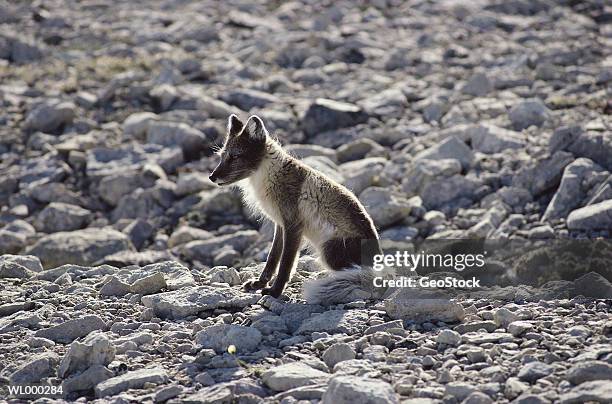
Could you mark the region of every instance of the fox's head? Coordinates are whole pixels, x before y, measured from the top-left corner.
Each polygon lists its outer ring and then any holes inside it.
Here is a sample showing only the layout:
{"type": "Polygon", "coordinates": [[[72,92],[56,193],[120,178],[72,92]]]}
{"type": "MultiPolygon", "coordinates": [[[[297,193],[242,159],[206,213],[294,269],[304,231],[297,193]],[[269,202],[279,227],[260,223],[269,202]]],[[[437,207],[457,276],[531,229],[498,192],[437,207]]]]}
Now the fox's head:
{"type": "Polygon", "coordinates": [[[224,144],[219,153],[221,159],[218,165],[213,171],[209,177],[211,181],[221,186],[228,185],[249,177],[257,170],[266,153],[266,139],[268,135],[262,120],[258,117],[254,115],[250,117],[244,125],[237,116],[233,114],[228,118],[227,133],[224,144]]]}

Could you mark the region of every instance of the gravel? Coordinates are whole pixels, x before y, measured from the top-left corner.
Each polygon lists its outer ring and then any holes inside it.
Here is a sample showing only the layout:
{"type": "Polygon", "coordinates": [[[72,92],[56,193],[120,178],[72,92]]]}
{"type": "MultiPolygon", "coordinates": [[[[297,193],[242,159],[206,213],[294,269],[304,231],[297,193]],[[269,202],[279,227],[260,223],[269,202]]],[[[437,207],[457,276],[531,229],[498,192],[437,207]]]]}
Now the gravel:
{"type": "MultiPolygon", "coordinates": [[[[612,76],[606,59],[609,11],[601,2],[501,1],[457,2],[373,1],[356,8],[353,2],[213,2],[209,0],[14,2],[0,0],[0,351],[0,381],[61,385],[64,392],[48,401],[153,402],[325,402],[571,403],[612,401],[610,368],[611,354],[609,243],[612,226],[612,146],[609,93],[612,76]],[[480,273],[452,271],[464,280],[479,275],[486,284],[476,291],[389,287],[379,298],[358,294],[358,300],[326,307],[303,303],[302,284],[318,276],[319,267],[310,251],[303,250],[289,286],[279,299],[243,291],[241,284],[260,275],[272,240],[273,225],[252,215],[236,190],[216,187],[207,177],[219,160],[214,151],[223,141],[228,115],[260,115],[270,131],[289,151],[351,189],[371,213],[386,250],[416,248],[408,242],[476,238],[512,259],[490,262],[480,273]],[[538,251],[511,250],[514,242],[541,246],[538,251]]],[[[435,280],[449,275],[448,268],[425,273],[435,280]]]]}

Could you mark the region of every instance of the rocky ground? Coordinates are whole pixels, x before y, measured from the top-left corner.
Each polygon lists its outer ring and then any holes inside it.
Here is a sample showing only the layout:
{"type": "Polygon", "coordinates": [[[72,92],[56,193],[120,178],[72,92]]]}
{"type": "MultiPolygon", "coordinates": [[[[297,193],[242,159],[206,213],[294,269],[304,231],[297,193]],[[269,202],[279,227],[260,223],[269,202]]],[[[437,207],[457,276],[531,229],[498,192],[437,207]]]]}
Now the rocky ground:
{"type": "Polygon", "coordinates": [[[528,274],[514,274],[513,282],[475,292],[458,291],[450,300],[434,291],[390,289],[383,300],[359,301],[328,307],[304,304],[299,290],[304,280],[317,276],[315,261],[305,251],[285,296],[278,300],[240,291],[241,282],[258,275],[270,245],[273,227],[249,215],[235,190],[216,188],[206,177],[217,161],[211,150],[222,142],[229,113],[261,115],[271,132],[295,155],[346,185],[366,204],[388,249],[410,240],[470,238],[528,240],[608,240],[612,235],[612,110],[611,9],[604,1],[546,0],[328,2],[225,2],[180,0],[116,2],[61,0],[39,2],[0,1],[0,255],[0,401],[7,399],[6,385],[45,383],[62,386],[63,396],[40,400],[124,402],[250,403],[269,402],[377,403],[612,402],[611,257],[594,272],[562,276],[520,287],[528,274]]]}

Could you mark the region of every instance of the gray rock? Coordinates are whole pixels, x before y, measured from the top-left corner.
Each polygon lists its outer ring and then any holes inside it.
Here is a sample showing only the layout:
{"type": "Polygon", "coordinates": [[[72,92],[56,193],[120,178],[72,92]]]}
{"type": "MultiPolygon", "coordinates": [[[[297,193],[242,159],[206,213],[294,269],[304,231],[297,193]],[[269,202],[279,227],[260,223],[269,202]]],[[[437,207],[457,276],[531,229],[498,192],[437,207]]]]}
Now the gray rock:
{"type": "Polygon", "coordinates": [[[180,146],[185,157],[189,159],[196,157],[209,146],[208,141],[204,133],[184,123],[166,122],[151,120],[148,125],[146,135],[147,142],[168,147],[175,146],[180,146]]]}
{"type": "Polygon", "coordinates": [[[129,389],[138,389],[142,388],[147,384],[159,384],[166,383],[168,379],[168,376],[165,370],[161,368],[147,368],[139,370],[130,371],[122,375],[116,376],[97,384],[94,389],[96,398],[100,398],[115,395],[120,393],[129,389]]]}
{"type": "Polygon", "coordinates": [[[230,245],[235,251],[242,251],[248,246],[255,242],[259,237],[259,233],[254,230],[243,230],[234,233],[215,237],[200,241],[192,241],[182,246],[182,252],[189,260],[198,260],[205,263],[211,261],[217,251],[223,247],[230,245]]]}
{"type": "Polygon", "coordinates": [[[473,159],[473,151],[462,141],[455,136],[451,136],[434,146],[421,152],[414,156],[413,163],[423,160],[455,159],[460,161],[463,168],[467,169],[471,166],[473,159]]]}
{"type": "Polygon", "coordinates": [[[449,297],[442,293],[431,290],[415,290],[408,288],[401,288],[390,295],[384,302],[387,315],[393,319],[406,319],[419,322],[434,320],[449,322],[457,322],[463,320],[465,313],[463,306],[455,302],[451,302],[449,297]]]}
{"type": "Polygon", "coordinates": [[[294,362],[271,368],[264,372],[261,377],[264,384],[271,389],[275,391],[284,391],[295,388],[309,385],[325,383],[330,378],[329,374],[313,368],[301,362],[294,362]]]}
{"type": "Polygon", "coordinates": [[[507,149],[519,149],[525,147],[526,143],[520,133],[508,130],[489,124],[481,124],[465,131],[470,135],[472,148],[477,151],[489,154],[502,152],[507,149]]]}
{"type": "Polygon", "coordinates": [[[367,157],[372,157],[385,156],[387,153],[384,147],[372,140],[367,138],[361,138],[340,146],[336,151],[338,160],[343,163],[345,162],[357,160],[367,157]]]}
{"type": "Polygon", "coordinates": [[[348,343],[338,342],[332,345],[324,351],[321,358],[330,369],[332,369],[338,363],[343,361],[355,359],[356,353],[352,347],[348,343]]]}
{"type": "Polygon", "coordinates": [[[482,183],[476,179],[458,174],[447,178],[443,178],[434,180],[425,184],[421,193],[421,197],[424,205],[429,209],[438,209],[453,203],[462,199],[471,200],[475,198],[476,192],[482,183]]]}
{"type": "Polygon", "coordinates": [[[589,189],[586,185],[588,181],[585,177],[590,176],[595,172],[603,171],[600,167],[594,164],[590,159],[580,158],[565,167],[560,185],[542,217],[543,221],[567,217],[569,213],[583,202],[589,189]]]}
{"type": "Polygon", "coordinates": [[[507,329],[510,323],[514,322],[519,320],[519,316],[515,313],[511,311],[506,308],[502,307],[495,311],[494,316],[494,320],[497,326],[507,329]]]}
{"type": "Polygon", "coordinates": [[[40,45],[30,39],[21,37],[19,38],[10,38],[10,53],[9,60],[16,64],[26,64],[37,61],[43,58],[44,53],[40,45]]]}
{"type": "Polygon", "coordinates": [[[71,123],[75,116],[75,111],[76,107],[73,103],[56,100],[48,100],[37,105],[29,112],[23,125],[25,130],[32,131],[40,131],[48,133],[54,132],[71,123]]]}
{"type": "Polygon", "coordinates": [[[34,273],[23,266],[15,262],[9,261],[0,262],[0,278],[6,278],[29,279],[34,273]]]}
{"type": "Polygon", "coordinates": [[[504,396],[511,400],[517,397],[529,389],[528,385],[520,381],[515,377],[511,377],[506,380],[504,387],[504,396]]]}
{"type": "Polygon", "coordinates": [[[92,149],[87,153],[86,170],[87,176],[94,181],[110,175],[124,174],[136,172],[140,172],[145,164],[150,163],[160,165],[166,173],[174,173],[178,167],[182,165],[184,161],[182,150],[178,147],[166,147],[154,144],[147,144],[141,145],[137,143],[122,147],[108,148],[100,147],[92,149]]]}
{"type": "Polygon", "coordinates": [[[298,159],[302,159],[313,156],[322,156],[327,158],[331,160],[332,162],[337,163],[337,157],[335,149],[312,144],[292,144],[286,146],[285,150],[298,159]]]}
{"type": "Polygon", "coordinates": [[[116,222],[122,219],[152,219],[165,213],[166,209],[170,208],[174,200],[174,192],[173,194],[174,183],[163,180],[158,180],[154,187],[146,189],[137,189],[131,193],[123,196],[120,200],[116,208],[111,212],[111,221],[116,222]]]}
{"type": "Polygon", "coordinates": [[[445,388],[445,394],[454,397],[459,401],[462,401],[472,394],[477,391],[476,387],[467,383],[461,382],[454,382],[446,385],[445,388]]]}
{"type": "Polygon", "coordinates": [[[221,324],[207,327],[200,331],[195,336],[195,342],[204,348],[214,349],[218,353],[222,353],[227,352],[227,348],[231,345],[235,346],[238,353],[242,353],[255,351],[260,343],[262,338],[261,332],[255,328],[231,324],[221,324]]]}
{"type": "Polygon", "coordinates": [[[64,231],[70,231],[79,229],[85,226],[91,218],[91,212],[78,206],[59,202],[52,202],[43,209],[36,218],[35,227],[40,231],[47,233],[52,233],[64,231]]]}
{"type": "Polygon", "coordinates": [[[82,317],[66,321],[60,324],[47,328],[42,329],[35,332],[35,336],[49,339],[56,342],[65,343],[70,343],[76,339],[87,335],[93,331],[106,329],[106,324],[98,315],[87,315],[82,317]]]}
{"type": "Polygon", "coordinates": [[[574,161],[573,154],[560,151],[547,158],[539,160],[520,169],[513,179],[513,186],[527,189],[533,196],[537,196],[550,189],[556,187],[560,180],[565,167],[574,161]]]}
{"type": "Polygon", "coordinates": [[[355,105],[326,99],[317,98],[309,107],[302,119],[302,128],[307,137],[311,137],[318,134],[318,133],[346,127],[350,127],[368,121],[368,114],[359,107],[355,105]]]}
{"type": "Polygon", "coordinates": [[[123,123],[123,130],[125,135],[139,139],[144,139],[149,127],[150,122],[159,119],[159,115],[149,112],[137,112],[128,116],[123,123]]]}
{"type": "Polygon", "coordinates": [[[550,116],[550,112],[540,99],[530,99],[522,101],[509,110],[509,117],[515,130],[522,130],[534,125],[538,127],[542,126],[550,116]]]}
{"type": "Polygon", "coordinates": [[[459,345],[461,338],[460,334],[458,332],[451,330],[446,329],[441,331],[438,335],[436,339],[437,343],[455,346],[459,345]]]}
{"type": "Polygon", "coordinates": [[[205,240],[209,239],[213,237],[212,233],[208,232],[208,231],[193,227],[182,225],[184,226],[180,226],[173,232],[168,241],[168,245],[170,248],[196,240],[205,240]]]}
{"type": "Polygon", "coordinates": [[[612,285],[609,280],[600,274],[595,272],[588,272],[574,281],[574,294],[583,296],[602,299],[606,299],[612,297],[612,285]]]}
{"type": "Polygon", "coordinates": [[[36,383],[47,377],[51,376],[55,374],[55,370],[59,362],[59,358],[57,354],[53,352],[46,352],[41,354],[35,355],[20,366],[17,370],[10,374],[9,380],[12,385],[17,384],[31,384],[36,383]]]}
{"type": "Polygon", "coordinates": [[[155,229],[148,221],[141,219],[137,219],[132,221],[129,225],[124,228],[122,232],[125,234],[127,234],[135,248],[139,250],[142,248],[146,241],[150,239],[153,234],[155,229]]]}
{"type": "Polygon", "coordinates": [[[176,187],[175,191],[176,195],[181,196],[197,193],[201,191],[215,189],[216,185],[210,181],[207,175],[202,174],[194,172],[195,173],[181,173],[178,178],[176,187]]]}
{"type": "Polygon", "coordinates": [[[402,181],[402,189],[409,195],[420,195],[427,184],[436,180],[441,180],[452,176],[456,174],[460,174],[462,170],[461,162],[456,159],[450,159],[430,160],[427,159],[423,160],[419,160],[409,166],[402,181]]]}
{"type": "Polygon", "coordinates": [[[518,397],[513,401],[511,402],[518,404],[550,404],[551,402],[550,400],[542,396],[541,396],[534,394],[525,394],[527,393],[523,394],[518,397]]]}
{"type": "Polygon", "coordinates": [[[76,341],[72,342],[68,350],[61,361],[58,370],[58,377],[65,378],[74,374],[74,373],[81,372],[93,366],[97,365],[106,366],[114,359],[116,350],[114,346],[106,335],[100,332],[91,332],[82,342],[76,341]]]}
{"type": "Polygon", "coordinates": [[[599,380],[595,381],[591,381],[585,382],[575,387],[570,391],[559,396],[559,403],[564,404],[577,404],[589,402],[605,403],[612,401],[612,383],[606,380],[599,380]]]}
{"type": "Polygon", "coordinates": [[[20,252],[27,244],[26,236],[15,232],[6,230],[0,229],[0,254],[11,254],[20,252]]]}
{"type": "Polygon", "coordinates": [[[231,105],[234,105],[244,111],[249,111],[254,108],[263,108],[271,104],[277,104],[281,102],[279,98],[271,94],[260,91],[248,89],[235,89],[230,91],[222,97],[222,100],[231,105]]]}
{"type": "Polygon", "coordinates": [[[361,101],[360,104],[369,114],[387,117],[401,115],[407,104],[407,99],[403,92],[397,88],[390,88],[380,92],[361,101]]]}
{"type": "Polygon", "coordinates": [[[42,265],[38,257],[31,255],[16,255],[7,254],[0,256],[0,264],[9,262],[13,262],[18,264],[26,268],[31,271],[38,273],[43,271],[42,265]]]}
{"type": "Polygon", "coordinates": [[[519,379],[530,383],[535,383],[539,379],[549,375],[553,372],[554,368],[550,365],[541,362],[535,361],[534,362],[530,362],[522,366],[523,367],[519,370],[518,377],[519,379]]]}
{"type": "Polygon", "coordinates": [[[164,402],[168,400],[176,397],[180,395],[184,390],[183,386],[177,385],[172,385],[163,387],[155,393],[152,400],[156,403],[164,402]]]}
{"type": "Polygon", "coordinates": [[[124,296],[131,292],[131,288],[129,284],[122,281],[114,275],[108,277],[104,282],[101,287],[99,292],[101,296],[124,296]]]}
{"type": "Polygon", "coordinates": [[[577,156],[588,158],[592,160],[609,171],[612,171],[612,141],[610,138],[609,133],[604,130],[603,132],[588,131],[579,135],[574,142],[565,149],[577,156]]]}
{"type": "Polygon", "coordinates": [[[332,334],[339,333],[345,333],[350,335],[362,331],[365,327],[365,323],[368,317],[366,312],[358,310],[331,310],[319,314],[315,314],[303,321],[299,328],[295,333],[298,334],[303,334],[315,332],[327,332],[332,334]]]}
{"type": "Polygon", "coordinates": [[[576,364],[571,367],[567,373],[567,380],[576,385],[586,382],[598,380],[612,380],[612,365],[609,364],[603,361],[598,361],[594,360],[576,364]]]}
{"type": "Polygon", "coordinates": [[[235,286],[241,284],[241,280],[238,272],[235,268],[231,267],[223,266],[219,266],[211,268],[211,281],[218,283],[226,283],[231,286],[235,286]]]}
{"type": "Polygon", "coordinates": [[[163,274],[159,272],[155,272],[152,274],[144,277],[135,281],[131,286],[131,292],[142,295],[147,295],[157,293],[163,289],[167,288],[167,284],[165,278],[163,274]]]}
{"type": "Polygon", "coordinates": [[[493,401],[490,396],[484,393],[480,392],[477,391],[472,393],[466,398],[462,402],[462,404],[491,404],[494,402],[493,401]]]}
{"type": "Polygon", "coordinates": [[[345,181],[341,183],[355,194],[358,195],[364,190],[374,184],[375,180],[381,173],[387,162],[385,159],[372,157],[345,163],[339,166],[345,181]]]}
{"type": "Polygon", "coordinates": [[[105,202],[112,206],[117,206],[120,201],[124,196],[132,193],[136,188],[149,188],[153,186],[155,182],[155,178],[144,176],[137,171],[128,171],[126,172],[113,174],[103,177],[98,185],[98,193],[105,202]]]}
{"type": "Polygon", "coordinates": [[[533,324],[529,322],[525,321],[513,321],[507,325],[507,331],[513,335],[513,336],[518,337],[524,334],[525,333],[532,331],[534,328],[533,324]]]}
{"type": "Polygon", "coordinates": [[[61,385],[62,387],[62,394],[66,396],[73,392],[77,392],[90,391],[98,384],[109,379],[114,376],[114,372],[101,365],[93,365],[82,372],[78,373],[63,380],[61,385]]]}
{"type": "Polygon", "coordinates": [[[378,187],[369,187],[362,192],[359,196],[361,203],[365,206],[373,220],[377,228],[382,229],[386,228],[400,221],[409,215],[412,207],[408,199],[398,192],[394,192],[388,188],[378,187]]]}
{"type": "Polygon", "coordinates": [[[479,72],[472,75],[462,87],[461,90],[462,93],[475,96],[482,96],[487,94],[493,90],[493,85],[487,75],[484,73],[479,72]]]}
{"type": "Polygon", "coordinates": [[[344,404],[365,403],[378,404],[399,403],[399,398],[389,383],[379,380],[353,376],[335,376],[330,381],[327,389],[323,396],[322,401],[323,404],[344,404]]]}
{"type": "Polygon", "coordinates": [[[60,232],[48,235],[43,237],[31,247],[27,251],[27,253],[39,257],[42,263],[45,268],[51,268],[66,264],[91,265],[108,255],[122,251],[133,249],[128,237],[124,234],[113,229],[107,228],[101,228],[97,229],[89,228],[90,229],[79,230],[68,232],[60,232]]]}
{"type": "Polygon", "coordinates": [[[142,297],[141,301],[143,305],[154,310],[156,316],[175,318],[181,318],[196,314],[204,310],[225,309],[237,308],[241,309],[255,303],[259,300],[260,296],[253,294],[243,293],[235,288],[227,287],[220,285],[209,286],[187,287],[175,291],[156,294],[142,297]]]}
{"type": "Polygon", "coordinates": [[[612,200],[608,200],[599,203],[583,207],[573,211],[569,215],[567,219],[567,225],[570,230],[585,230],[608,229],[612,228],[612,200]]]}
{"type": "MultiPolygon", "coordinates": [[[[222,384],[216,385],[201,389],[197,392],[181,398],[181,403],[192,404],[230,404],[234,402],[234,395],[229,387],[222,384]]],[[[255,399],[255,403],[259,400],[255,399]]]]}

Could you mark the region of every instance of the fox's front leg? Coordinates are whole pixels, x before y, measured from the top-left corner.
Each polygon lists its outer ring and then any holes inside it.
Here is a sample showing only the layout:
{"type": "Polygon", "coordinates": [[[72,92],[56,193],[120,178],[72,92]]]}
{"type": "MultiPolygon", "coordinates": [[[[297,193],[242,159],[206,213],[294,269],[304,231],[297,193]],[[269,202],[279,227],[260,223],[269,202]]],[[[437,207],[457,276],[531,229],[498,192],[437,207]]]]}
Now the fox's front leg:
{"type": "Polygon", "coordinates": [[[262,289],[267,286],[269,282],[277,270],[278,264],[281,258],[281,254],[283,250],[283,229],[278,223],[275,227],[273,240],[271,249],[270,249],[264,269],[260,275],[259,279],[252,279],[246,282],[243,286],[244,289],[248,291],[262,289]]]}
{"type": "Polygon", "coordinates": [[[286,285],[290,278],[300,247],[302,236],[302,226],[293,226],[290,228],[286,228],[283,233],[283,247],[278,274],[272,286],[262,290],[262,294],[266,295],[270,295],[277,298],[281,295],[286,285]]]}

